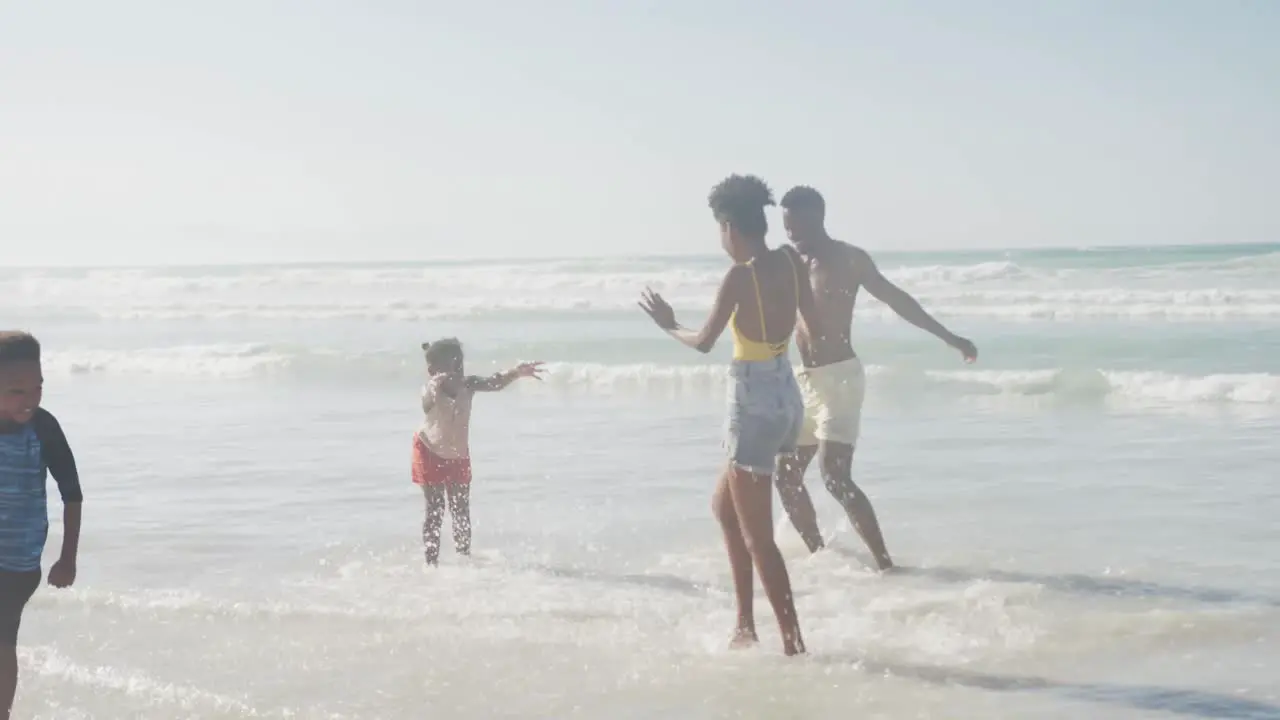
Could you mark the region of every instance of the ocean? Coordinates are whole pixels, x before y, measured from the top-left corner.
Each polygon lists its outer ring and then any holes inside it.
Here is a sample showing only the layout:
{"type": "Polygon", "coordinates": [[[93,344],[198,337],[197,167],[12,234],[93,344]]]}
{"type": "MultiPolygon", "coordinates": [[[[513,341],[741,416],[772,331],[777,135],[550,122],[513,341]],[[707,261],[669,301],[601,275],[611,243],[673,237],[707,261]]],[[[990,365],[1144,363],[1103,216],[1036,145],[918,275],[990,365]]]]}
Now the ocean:
{"type": "MultiPolygon", "coordinates": [[[[900,572],[880,576],[813,467],[807,480],[830,548],[811,557],[775,503],[776,534],[791,573],[809,656],[786,660],[764,593],[757,590],[758,650],[728,651],[734,613],[727,563],[709,504],[722,450],[727,335],[709,357],[689,351],[658,331],[634,304],[645,285],[663,293],[686,325],[700,324],[728,260],[710,257],[283,266],[0,270],[0,326],[32,330],[45,346],[46,407],[59,417],[79,458],[86,498],[79,579],[71,591],[42,588],[28,606],[20,638],[21,683],[15,718],[762,718],[1280,718],[1280,245],[876,254],[882,270],[982,353],[974,365],[864,296],[855,319],[855,346],[868,368],[869,392],[854,477],[872,498],[900,572]],[[420,419],[421,342],[447,336],[464,341],[470,373],[486,373],[522,360],[547,360],[548,377],[476,399],[473,430],[475,557],[456,558],[446,528],[441,567],[427,571],[421,553],[422,497],[409,482],[410,437],[420,419]]],[[[46,569],[60,542],[60,505],[53,491],[46,569]]]]}

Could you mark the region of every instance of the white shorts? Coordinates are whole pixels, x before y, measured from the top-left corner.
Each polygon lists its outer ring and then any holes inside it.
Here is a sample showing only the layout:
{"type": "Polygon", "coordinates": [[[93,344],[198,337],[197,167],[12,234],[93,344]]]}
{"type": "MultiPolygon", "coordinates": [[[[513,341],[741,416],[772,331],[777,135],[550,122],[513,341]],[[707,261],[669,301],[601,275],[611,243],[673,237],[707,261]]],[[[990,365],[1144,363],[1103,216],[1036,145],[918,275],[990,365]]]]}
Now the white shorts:
{"type": "Polygon", "coordinates": [[[822,441],[856,445],[860,432],[861,413],[865,395],[865,369],[857,357],[827,365],[799,370],[796,375],[804,402],[804,420],[798,442],[798,446],[813,446],[822,441]]]}

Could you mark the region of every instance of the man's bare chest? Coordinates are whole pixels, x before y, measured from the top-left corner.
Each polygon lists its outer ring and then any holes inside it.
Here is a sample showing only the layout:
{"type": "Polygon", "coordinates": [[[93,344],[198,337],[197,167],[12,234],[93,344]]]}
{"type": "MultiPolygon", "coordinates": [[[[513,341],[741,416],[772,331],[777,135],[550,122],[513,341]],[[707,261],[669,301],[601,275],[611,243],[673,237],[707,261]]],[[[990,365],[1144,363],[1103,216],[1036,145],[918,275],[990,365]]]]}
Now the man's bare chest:
{"type": "Polygon", "coordinates": [[[809,265],[811,283],[815,299],[818,304],[823,304],[846,301],[855,295],[857,287],[847,267],[834,267],[829,263],[823,263],[811,261],[809,265]]]}

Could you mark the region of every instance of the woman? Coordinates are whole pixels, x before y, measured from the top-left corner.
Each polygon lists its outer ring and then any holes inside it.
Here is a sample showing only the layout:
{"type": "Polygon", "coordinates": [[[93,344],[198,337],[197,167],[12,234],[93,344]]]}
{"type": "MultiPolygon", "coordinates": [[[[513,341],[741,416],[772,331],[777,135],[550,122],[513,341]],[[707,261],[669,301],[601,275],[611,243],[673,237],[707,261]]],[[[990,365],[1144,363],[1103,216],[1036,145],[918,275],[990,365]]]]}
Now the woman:
{"type": "Polygon", "coordinates": [[[721,283],[711,314],[701,331],[686,330],[677,323],[672,309],[661,297],[647,288],[640,305],[661,328],[701,353],[708,353],[731,322],[734,345],[727,443],[729,461],[713,497],[713,510],[723,529],[735,585],[739,621],[730,646],[741,647],[757,642],[752,605],[754,564],[779,623],[786,655],[805,652],[784,561],[773,539],[771,482],[777,456],[793,452],[803,418],[802,400],[787,353],[798,310],[811,332],[816,328],[814,304],[806,266],[790,248],[770,249],[766,244],[767,222],[763,208],[774,203],[771,191],[759,177],[733,175],[714,187],[708,201],[720,228],[721,245],[735,263],[721,283]]]}

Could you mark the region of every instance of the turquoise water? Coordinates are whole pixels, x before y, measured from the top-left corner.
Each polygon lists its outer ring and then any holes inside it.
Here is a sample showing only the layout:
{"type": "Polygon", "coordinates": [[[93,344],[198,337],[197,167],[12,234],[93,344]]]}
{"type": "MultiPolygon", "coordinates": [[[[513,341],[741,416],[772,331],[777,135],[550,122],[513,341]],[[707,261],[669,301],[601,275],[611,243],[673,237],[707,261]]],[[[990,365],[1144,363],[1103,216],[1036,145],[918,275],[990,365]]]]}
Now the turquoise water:
{"type": "Polygon", "coordinates": [[[1280,717],[1276,657],[1280,657],[1280,493],[1274,482],[1280,409],[1280,245],[876,254],[881,269],[982,352],[972,367],[868,297],[857,312],[854,341],[869,370],[869,394],[854,475],[873,499],[903,574],[879,577],[819,480],[808,479],[831,550],[810,557],[784,518],[775,518],[812,657],[785,661],[763,596],[756,601],[763,648],[743,654],[725,650],[733,612],[727,568],[708,501],[718,467],[727,341],[708,357],[689,352],[654,329],[633,303],[646,284],[666,294],[686,324],[699,323],[727,264],[719,257],[420,264],[0,271],[0,317],[37,333],[46,346],[47,406],[64,422],[84,469],[86,527],[80,581],[72,592],[40,591],[24,619],[19,716],[51,718],[190,717],[725,718],[1280,717]],[[534,357],[551,362],[548,379],[477,400],[473,436],[477,559],[424,572],[417,543],[422,501],[408,484],[408,441],[415,424],[422,340],[459,335],[475,372],[534,357]]]}

